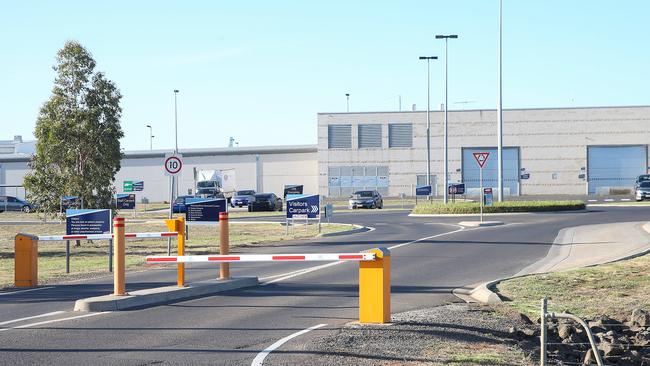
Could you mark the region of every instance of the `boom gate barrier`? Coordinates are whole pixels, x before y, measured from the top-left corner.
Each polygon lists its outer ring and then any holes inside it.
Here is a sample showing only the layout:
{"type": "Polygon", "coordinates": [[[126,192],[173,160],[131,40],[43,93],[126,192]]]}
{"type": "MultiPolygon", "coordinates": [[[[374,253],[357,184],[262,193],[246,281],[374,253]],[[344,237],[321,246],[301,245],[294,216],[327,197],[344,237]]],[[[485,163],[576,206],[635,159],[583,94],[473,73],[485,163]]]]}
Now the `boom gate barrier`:
{"type": "MultiPolygon", "coordinates": [[[[118,238],[123,237],[122,242],[128,239],[147,239],[173,237],[178,237],[179,254],[184,253],[185,235],[184,229],[185,227],[183,217],[174,219],[165,220],[170,231],[162,232],[124,233],[124,218],[115,218],[113,223],[114,227],[114,234],[64,235],[46,235],[40,236],[22,233],[18,233],[15,237],[15,279],[14,283],[15,287],[34,287],[38,285],[38,241],[55,241],[78,240],[84,239],[91,240],[116,240],[111,253],[113,262],[116,266],[119,260],[118,255],[118,238]]],[[[115,279],[115,293],[123,292],[124,286],[124,281],[123,268],[120,271],[115,267],[114,273],[115,279]],[[118,271],[123,273],[118,281],[118,271]]],[[[178,285],[183,287],[184,283],[184,276],[183,267],[179,266],[178,285]]],[[[123,266],[124,257],[122,257],[120,266],[123,266]]]]}
{"type": "Polygon", "coordinates": [[[390,280],[390,251],[386,248],[376,248],[365,252],[357,253],[323,253],[301,254],[276,254],[208,255],[186,256],[146,256],[146,264],[164,264],[203,263],[207,262],[220,263],[243,262],[330,261],[356,261],[360,262],[359,273],[359,322],[364,323],[387,323],[391,321],[390,302],[391,285],[390,280]]]}

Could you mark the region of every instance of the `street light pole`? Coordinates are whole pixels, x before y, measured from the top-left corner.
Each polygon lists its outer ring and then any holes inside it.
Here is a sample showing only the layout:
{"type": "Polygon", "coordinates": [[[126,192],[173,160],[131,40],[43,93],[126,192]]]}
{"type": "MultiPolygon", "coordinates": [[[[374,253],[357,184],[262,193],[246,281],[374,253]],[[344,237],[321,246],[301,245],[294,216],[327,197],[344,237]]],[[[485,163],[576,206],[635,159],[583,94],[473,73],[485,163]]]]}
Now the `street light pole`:
{"type": "Polygon", "coordinates": [[[444,154],[444,189],[444,203],[447,204],[448,202],[448,134],[448,39],[457,39],[459,35],[436,35],[435,38],[438,39],[445,39],[445,82],[444,125],[444,148],[443,146],[444,154]]]}
{"type": "Polygon", "coordinates": [[[349,114],[349,98],[350,94],[348,93],[344,94],[346,95],[346,101],[347,111],[349,114]]]}
{"type": "Polygon", "coordinates": [[[152,142],[154,135],[153,137],[152,130],[152,126],[150,125],[146,125],[150,130],[150,150],[152,150],[152,142]]]}
{"type": "Polygon", "coordinates": [[[178,132],[177,113],[177,95],[179,91],[180,90],[174,90],[174,102],[175,122],[175,153],[178,153],[178,132]]]}
{"type": "Polygon", "coordinates": [[[498,95],[497,118],[498,119],[497,126],[498,143],[497,152],[497,160],[498,168],[497,166],[498,192],[498,201],[503,202],[503,122],[502,99],[502,0],[499,0],[499,24],[498,47],[499,48],[498,55],[498,74],[499,86],[498,95]]]}
{"type": "Polygon", "coordinates": [[[427,160],[427,185],[431,187],[431,169],[430,146],[430,60],[437,59],[437,56],[420,56],[419,59],[422,60],[427,60],[427,127],[426,132],[427,160]]]}

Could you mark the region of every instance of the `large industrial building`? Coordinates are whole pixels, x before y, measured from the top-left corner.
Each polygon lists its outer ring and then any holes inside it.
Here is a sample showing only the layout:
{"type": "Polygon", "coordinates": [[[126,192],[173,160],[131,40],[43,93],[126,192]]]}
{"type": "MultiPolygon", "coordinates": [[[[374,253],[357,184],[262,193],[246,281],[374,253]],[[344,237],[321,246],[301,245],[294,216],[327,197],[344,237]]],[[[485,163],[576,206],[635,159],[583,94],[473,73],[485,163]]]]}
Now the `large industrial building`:
{"type": "MultiPolygon", "coordinates": [[[[179,180],[179,194],[190,193],[194,188],[194,171],[198,169],[235,170],[237,188],[282,194],[284,185],[295,184],[304,185],[304,191],[331,197],[346,197],[358,189],[376,189],[385,196],[414,195],[415,187],[427,183],[426,111],[401,112],[321,113],[317,115],[318,145],[192,149],[181,149],[184,159],[184,168],[179,180]]],[[[619,107],[511,109],[503,111],[503,139],[504,195],[606,195],[631,193],[635,177],[649,172],[650,106],[619,107]]],[[[490,156],[484,168],[484,186],[497,188],[497,116],[495,110],[449,111],[448,131],[449,183],[465,182],[470,195],[477,194],[479,185],[479,170],[472,152],[489,152],[490,156]]],[[[116,188],[119,193],[125,180],[143,180],[145,189],[138,194],[152,202],[168,200],[170,187],[162,168],[163,157],[169,150],[125,151],[121,170],[116,178],[116,188]]],[[[444,111],[431,111],[431,181],[438,196],[443,193],[443,127],[444,111]]],[[[0,186],[21,185],[23,177],[28,170],[29,152],[5,147],[0,155],[0,186]]],[[[13,189],[1,188],[8,194],[13,194],[13,189]]]]}

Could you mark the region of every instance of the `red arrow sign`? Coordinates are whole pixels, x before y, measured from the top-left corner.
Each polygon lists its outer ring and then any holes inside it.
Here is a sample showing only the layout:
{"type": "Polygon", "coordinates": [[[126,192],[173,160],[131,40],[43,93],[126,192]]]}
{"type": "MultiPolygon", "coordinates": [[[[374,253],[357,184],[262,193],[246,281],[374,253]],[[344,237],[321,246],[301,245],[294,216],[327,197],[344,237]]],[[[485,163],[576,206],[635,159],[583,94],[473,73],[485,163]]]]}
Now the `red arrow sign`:
{"type": "Polygon", "coordinates": [[[478,164],[481,169],[483,168],[490,154],[489,152],[475,152],[477,153],[473,153],[473,155],[478,164]]]}

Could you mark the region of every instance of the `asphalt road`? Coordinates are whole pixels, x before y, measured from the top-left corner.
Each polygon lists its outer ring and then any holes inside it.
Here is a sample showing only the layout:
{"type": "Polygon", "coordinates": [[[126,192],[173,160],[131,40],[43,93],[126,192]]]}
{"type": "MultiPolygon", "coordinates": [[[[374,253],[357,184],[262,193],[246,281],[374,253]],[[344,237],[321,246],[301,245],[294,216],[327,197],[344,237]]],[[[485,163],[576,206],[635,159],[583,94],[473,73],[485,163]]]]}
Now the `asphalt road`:
{"type": "MultiPolygon", "coordinates": [[[[0,293],[0,364],[109,364],[142,365],[155,363],[194,364],[250,365],[258,353],[283,337],[319,324],[328,325],[287,342],[269,355],[264,364],[297,364],[318,356],[302,353],[301,345],[311,337],[316,337],[347,322],[357,320],[358,264],[344,263],[320,267],[310,272],[281,276],[299,270],[323,265],[312,263],[255,263],[231,266],[233,276],[259,276],[266,284],[254,288],[231,291],[215,296],[133,311],[89,314],[71,312],[73,301],[78,298],[111,292],[111,277],[16,294],[0,293]],[[63,310],[63,312],[42,317],[11,322],[16,319],[63,310]],[[87,316],[79,319],[67,319],[75,316],[87,316]]],[[[289,242],[263,248],[244,248],[240,252],[287,253],[337,252],[358,251],[378,246],[395,247],[392,251],[392,309],[397,312],[433,306],[457,300],[450,292],[455,288],[513,274],[545,256],[559,230],[566,227],[600,223],[650,220],[650,207],[598,207],[584,212],[511,215],[499,217],[507,225],[487,228],[462,229],[457,226],[458,218],[409,218],[406,211],[381,211],[339,212],[333,221],[362,224],[376,228],[371,232],[326,238],[305,242],[289,242]]],[[[159,269],[128,275],[127,290],[173,283],[175,276],[174,270],[159,269]]],[[[203,266],[190,266],[187,279],[194,281],[216,276],[218,268],[203,266]]]]}

